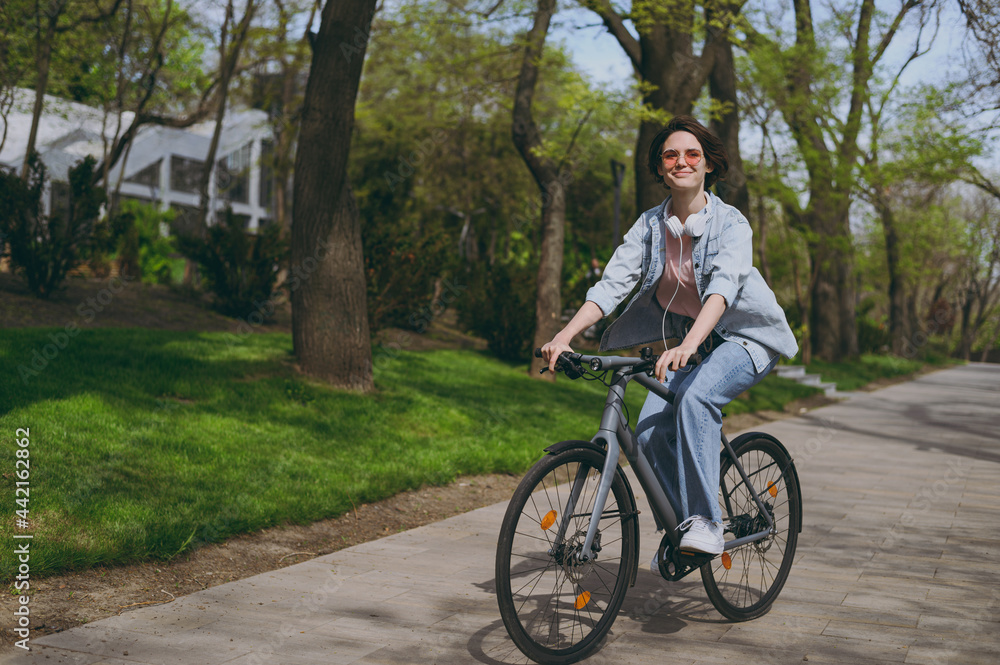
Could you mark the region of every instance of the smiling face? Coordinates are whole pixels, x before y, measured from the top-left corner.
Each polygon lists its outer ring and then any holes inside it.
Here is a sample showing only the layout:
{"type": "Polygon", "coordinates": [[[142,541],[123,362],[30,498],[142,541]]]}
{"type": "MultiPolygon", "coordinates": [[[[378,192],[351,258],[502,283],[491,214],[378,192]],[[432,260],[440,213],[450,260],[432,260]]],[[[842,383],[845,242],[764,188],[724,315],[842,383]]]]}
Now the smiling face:
{"type": "Polygon", "coordinates": [[[684,131],[675,131],[667,137],[660,152],[661,156],[657,169],[665,184],[672,190],[692,190],[696,192],[704,189],[706,174],[712,171],[713,167],[708,163],[701,145],[697,138],[691,133],[684,131]]]}

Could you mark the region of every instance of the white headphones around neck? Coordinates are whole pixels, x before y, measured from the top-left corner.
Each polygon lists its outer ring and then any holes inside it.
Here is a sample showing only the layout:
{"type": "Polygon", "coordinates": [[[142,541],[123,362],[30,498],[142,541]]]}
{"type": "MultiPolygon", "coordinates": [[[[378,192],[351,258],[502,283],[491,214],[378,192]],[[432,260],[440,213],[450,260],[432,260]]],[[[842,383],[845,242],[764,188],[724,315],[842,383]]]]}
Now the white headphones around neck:
{"type": "Polygon", "coordinates": [[[666,216],[666,208],[665,211],[665,226],[671,233],[674,238],[680,238],[681,234],[693,237],[698,237],[702,235],[711,215],[712,202],[710,197],[706,192],[707,205],[700,212],[690,215],[687,219],[683,226],[676,215],[666,216]]]}

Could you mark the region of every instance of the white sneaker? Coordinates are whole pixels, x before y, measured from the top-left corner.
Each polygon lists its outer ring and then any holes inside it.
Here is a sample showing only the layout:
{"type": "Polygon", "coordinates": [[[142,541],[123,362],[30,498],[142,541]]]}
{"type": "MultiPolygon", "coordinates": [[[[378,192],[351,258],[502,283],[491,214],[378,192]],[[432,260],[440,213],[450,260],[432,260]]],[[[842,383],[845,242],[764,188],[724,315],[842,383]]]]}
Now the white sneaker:
{"type": "Polygon", "coordinates": [[[680,542],[679,549],[686,551],[691,551],[714,555],[721,554],[724,550],[725,541],[723,536],[724,528],[721,524],[716,524],[704,516],[696,515],[685,520],[676,528],[685,532],[680,542]]]}

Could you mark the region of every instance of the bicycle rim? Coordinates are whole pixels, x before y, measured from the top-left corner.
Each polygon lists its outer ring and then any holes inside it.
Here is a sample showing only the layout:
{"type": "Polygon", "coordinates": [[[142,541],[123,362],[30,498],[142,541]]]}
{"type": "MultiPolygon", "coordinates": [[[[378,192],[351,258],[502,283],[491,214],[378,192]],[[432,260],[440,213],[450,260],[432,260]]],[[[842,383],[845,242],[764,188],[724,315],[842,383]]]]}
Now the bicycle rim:
{"type": "Polygon", "coordinates": [[[623,601],[637,553],[632,523],[634,509],[624,480],[617,474],[608,497],[595,544],[600,547],[596,560],[582,563],[575,557],[583,545],[597,493],[604,455],[590,449],[574,449],[543,458],[526,476],[512,498],[501,531],[497,555],[497,592],[501,615],[510,636],[521,651],[534,661],[549,664],[571,663],[590,655],[610,629],[623,601]]]}
{"type": "MultiPolygon", "coordinates": [[[[782,447],[765,435],[756,437],[738,445],[734,451],[754,487],[760,494],[774,521],[775,533],[764,539],[727,550],[702,568],[702,578],[710,600],[719,612],[729,620],[742,621],[757,618],[767,612],[785,583],[793,561],[801,515],[801,498],[797,478],[790,466],[790,459],[782,447]]],[[[755,533],[767,527],[766,519],[757,505],[751,491],[728,456],[724,456],[721,469],[720,500],[723,518],[727,523],[725,537],[727,541],[755,533]]]]}

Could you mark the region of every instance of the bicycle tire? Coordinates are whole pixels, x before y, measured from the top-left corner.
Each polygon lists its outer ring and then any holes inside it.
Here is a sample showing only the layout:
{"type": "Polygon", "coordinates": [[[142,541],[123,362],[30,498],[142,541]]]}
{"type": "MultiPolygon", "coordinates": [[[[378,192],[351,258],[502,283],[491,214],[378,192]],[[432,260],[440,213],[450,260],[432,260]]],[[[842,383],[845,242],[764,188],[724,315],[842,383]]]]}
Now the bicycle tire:
{"type": "Polygon", "coordinates": [[[579,661],[595,651],[612,627],[638,564],[638,534],[635,525],[635,504],[620,466],[610,489],[595,544],[601,548],[595,561],[580,563],[573,556],[583,543],[589,525],[605,455],[594,448],[573,447],[545,457],[532,467],[519,485],[508,506],[498,540],[496,564],[496,588],[501,617],[513,642],[527,658],[546,665],[562,665],[579,661]],[[579,471],[581,493],[570,513],[566,509],[579,471]]]}
{"type": "MultiPolygon", "coordinates": [[[[794,557],[802,514],[801,493],[797,475],[787,451],[774,437],[760,433],[749,433],[732,442],[734,453],[771,513],[776,531],[765,539],[729,549],[701,568],[702,579],[710,601],[723,616],[733,621],[745,621],[757,618],[768,612],[786,582],[794,557]]],[[[768,526],[748,487],[739,474],[731,458],[724,451],[720,476],[720,501],[723,519],[727,524],[725,535],[727,541],[759,531],[768,526]]]]}

